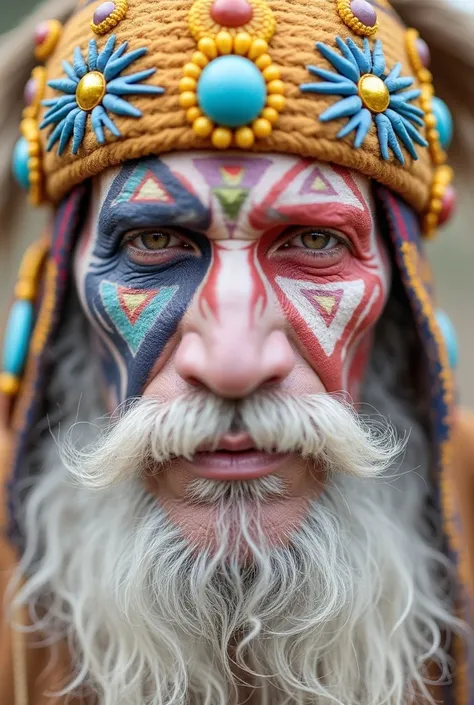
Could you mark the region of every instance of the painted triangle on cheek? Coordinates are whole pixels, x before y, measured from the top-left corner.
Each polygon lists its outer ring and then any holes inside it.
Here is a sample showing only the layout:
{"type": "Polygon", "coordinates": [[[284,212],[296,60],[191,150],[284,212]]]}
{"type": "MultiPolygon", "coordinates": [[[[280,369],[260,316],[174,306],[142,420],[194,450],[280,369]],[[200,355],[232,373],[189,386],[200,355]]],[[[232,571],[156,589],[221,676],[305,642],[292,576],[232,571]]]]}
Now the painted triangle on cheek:
{"type": "Polygon", "coordinates": [[[121,286],[111,281],[102,281],[100,288],[100,294],[104,308],[115,328],[127,344],[133,356],[135,357],[142,343],[178,290],[179,286],[168,286],[153,290],[142,290],[121,286]]]}

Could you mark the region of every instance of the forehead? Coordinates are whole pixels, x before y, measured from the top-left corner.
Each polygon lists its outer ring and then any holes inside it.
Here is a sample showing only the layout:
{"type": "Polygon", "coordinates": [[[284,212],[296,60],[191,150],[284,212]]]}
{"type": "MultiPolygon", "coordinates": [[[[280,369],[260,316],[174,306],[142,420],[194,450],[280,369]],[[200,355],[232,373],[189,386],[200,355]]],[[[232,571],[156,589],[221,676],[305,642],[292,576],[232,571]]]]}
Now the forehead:
{"type": "MultiPolygon", "coordinates": [[[[319,161],[290,155],[229,152],[222,154],[211,151],[172,153],[157,157],[150,157],[107,170],[95,178],[94,197],[96,214],[113,198],[114,203],[129,203],[135,207],[176,203],[176,182],[186,191],[197,197],[201,203],[210,209],[211,229],[214,221],[229,219],[235,221],[247,216],[259,230],[271,225],[272,215],[277,224],[294,213],[295,209],[303,210],[306,205],[314,213],[318,203],[322,209],[331,203],[365,214],[371,210],[372,196],[369,179],[356,172],[319,161]]],[[[190,202],[183,198],[182,209],[190,202]]]]}

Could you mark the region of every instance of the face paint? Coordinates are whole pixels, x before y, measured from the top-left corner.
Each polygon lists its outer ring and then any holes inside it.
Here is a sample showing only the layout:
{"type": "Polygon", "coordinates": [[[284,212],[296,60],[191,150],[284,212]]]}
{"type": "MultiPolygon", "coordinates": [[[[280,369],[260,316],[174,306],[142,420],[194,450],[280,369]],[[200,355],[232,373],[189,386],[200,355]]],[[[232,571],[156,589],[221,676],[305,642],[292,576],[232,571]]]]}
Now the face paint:
{"type": "Polygon", "coordinates": [[[105,376],[115,390],[114,398],[119,402],[141,393],[152,370],[177,326],[204,275],[210,263],[210,246],[208,240],[194,231],[189,237],[190,252],[180,251],[171,263],[167,258],[151,265],[132,259],[122,241],[132,230],[145,233],[154,228],[192,223],[195,228],[207,229],[209,222],[209,212],[184,184],[159,159],[153,158],[129,164],[121,169],[108,190],[101,206],[92,245],[84,250],[79,246],[77,258],[87,260],[81,263],[83,303],[96,332],[106,344],[109,354],[105,362],[105,376]]]}
{"type": "Polygon", "coordinates": [[[243,349],[257,329],[266,326],[270,316],[279,316],[293,347],[318,376],[327,391],[347,390],[357,398],[370,350],[371,332],[384,306],[388,288],[388,268],[382,241],[376,230],[368,181],[344,169],[291,156],[200,153],[180,153],[134,162],[97,179],[102,193],[93,198],[97,215],[93,215],[90,242],[79,242],[77,276],[83,304],[94,328],[108,352],[105,372],[108,383],[115,385],[117,401],[142,393],[148,381],[159,372],[164,350],[177,332],[171,347],[180,345],[180,324],[184,315],[197,336],[208,335],[213,340],[236,335],[235,348],[243,349]],[[172,238],[179,244],[151,254],[136,250],[137,237],[172,238]]]}

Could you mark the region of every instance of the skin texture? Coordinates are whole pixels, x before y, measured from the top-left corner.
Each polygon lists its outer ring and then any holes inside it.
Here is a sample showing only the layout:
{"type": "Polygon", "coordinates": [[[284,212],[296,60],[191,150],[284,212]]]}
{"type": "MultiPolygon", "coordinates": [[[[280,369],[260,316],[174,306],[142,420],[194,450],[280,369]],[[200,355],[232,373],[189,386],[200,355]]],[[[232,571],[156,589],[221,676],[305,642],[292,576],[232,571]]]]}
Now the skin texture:
{"type": "MultiPolygon", "coordinates": [[[[292,156],[210,152],[173,154],[141,160],[104,173],[95,180],[91,214],[77,249],[75,264],[77,286],[101,360],[107,399],[111,411],[118,403],[143,394],[169,401],[196,385],[226,398],[239,399],[271,385],[293,394],[345,391],[357,400],[370,349],[373,327],[381,314],[388,294],[390,265],[376,225],[369,180],[349,170],[292,156]]],[[[191,465],[178,459],[160,473],[160,479],[147,482],[184,526],[204,520],[179,509],[187,482],[194,478],[191,465]]],[[[296,521],[311,493],[319,492],[320,484],[301,459],[291,456],[283,460],[277,471],[289,485],[288,522],[296,521]]]]}

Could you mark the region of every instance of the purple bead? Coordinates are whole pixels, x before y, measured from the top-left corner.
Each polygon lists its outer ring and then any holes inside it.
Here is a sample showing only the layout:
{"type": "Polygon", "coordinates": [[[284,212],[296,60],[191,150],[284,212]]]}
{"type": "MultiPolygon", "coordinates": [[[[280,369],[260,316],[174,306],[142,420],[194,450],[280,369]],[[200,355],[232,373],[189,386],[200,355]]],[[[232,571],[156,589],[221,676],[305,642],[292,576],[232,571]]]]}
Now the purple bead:
{"type": "Polygon", "coordinates": [[[352,0],[350,7],[352,12],[357,19],[365,25],[369,27],[375,26],[377,19],[377,15],[372,5],[366,0],[352,0]]]}
{"type": "Polygon", "coordinates": [[[427,69],[430,65],[431,61],[431,57],[430,50],[426,42],[423,39],[419,38],[416,41],[416,46],[422,65],[427,69]]]}
{"type": "Polygon", "coordinates": [[[49,26],[47,22],[42,22],[36,27],[34,35],[34,42],[37,47],[44,43],[48,36],[50,31],[49,26]]]}
{"type": "Polygon", "coordinates": [[[99,25],[105,20],[114,12],[116,8],[115,3],[110,1],[106,1],[99,5],[99,6],[94,13],[93,17],[93,21],[95,25],[99,25]]]}
{"type": "Polygon", "coordinates": [[[27,82],[25,86],[24,93],[24,101],[27,106],[29,106],[33,104],[35,100],[37,92],[37,82],[34,78],[30,78],[27,82]]]}

